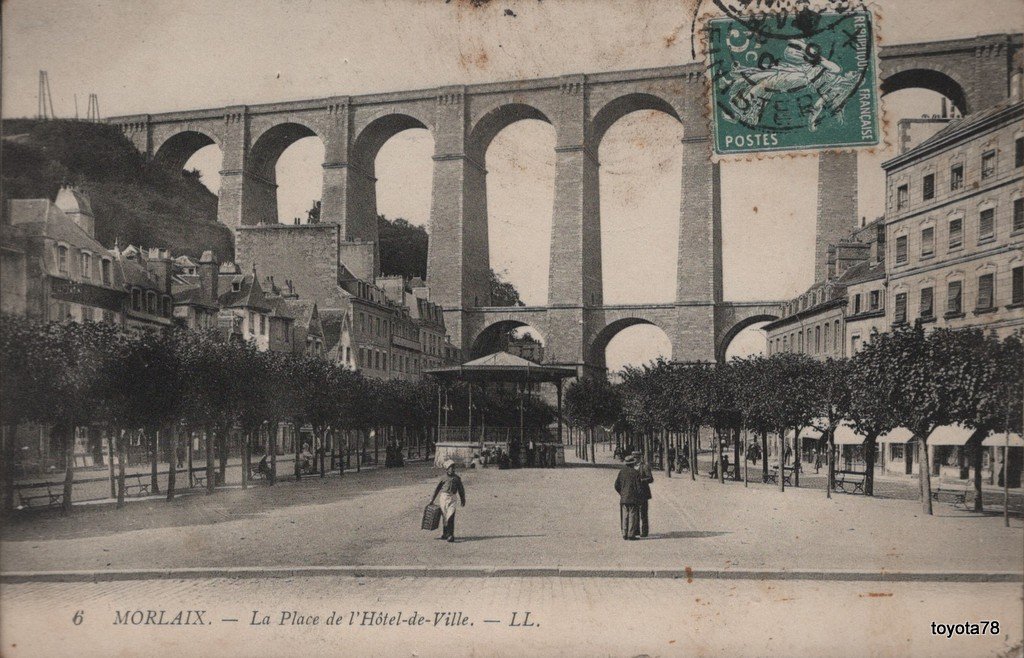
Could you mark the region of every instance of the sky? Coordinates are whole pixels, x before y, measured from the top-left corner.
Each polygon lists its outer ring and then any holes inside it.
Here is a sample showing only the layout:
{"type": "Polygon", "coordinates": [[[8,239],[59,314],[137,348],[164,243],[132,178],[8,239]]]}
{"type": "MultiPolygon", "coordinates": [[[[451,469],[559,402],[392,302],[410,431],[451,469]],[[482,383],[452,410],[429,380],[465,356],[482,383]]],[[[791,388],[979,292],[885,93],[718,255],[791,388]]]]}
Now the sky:
{"type": "MultiPolygon", "coordinates": [[[[560,75],[657,67],[689,62],[694,0],[599,2],[579,0],[499,1],[477,8],[463,1],[391,0],[336,2],[324,0],[248,0],[241,2],[202,0],[4,0],[2,115],[34,116],[39,69],[48,71],[57,116],[74,117],[76,94],[82,116],[90,93],[98,93],[102,117],[560,75]]],[[[652,111],[627,115],[612,127],[600,147],[602,246],[606,303],[664,302],[673,300],[680,197],[681,129],[673,119],[652,111]]],[[[725,297],[731,300],[780,299],[796,296],[812,283],[816,182],[815,156],[723,164],[723,248],[725,297]]],[[[554,173],[553,130],[545,123],[523,120],[500,133],[487,152],[489,223],[492,267],[516,285],[526,303],[545,303],[554,173]]],[[[958,0],[878,1],[882,44],[954,38],[1022,29],[1024,15],[1019,0],[990,0],[968,3],[958,0]]],[[[382,148],[376,164],[379,212],[429,226],[432,139],[427,131],[410,130],[395,137],[382,148]]],[[[278,162],[280,220],[302,215],[320,193],[323,146],[313,137],[293,145],[278,162]]],[[[620,334],[609,348],[609,366],[666,352],[669,341],[657,329],[637,327],[620,334]]],[[[859,158],[860,215],[872,218],[882,213],[883,178],[878,165],[894,153],[884,148],[859,158]]],[[[940,111],[937,94],[906,90],[882,99],[889,126],[898,118],[940,111]]],[[[205,183],[216,190],[220,155],[214,146],[196,154],[186,167],[201,169],[205,183]]],[[[764,339],[752,331],[733,346],[740,351],[758,350],[764,339]]]]}

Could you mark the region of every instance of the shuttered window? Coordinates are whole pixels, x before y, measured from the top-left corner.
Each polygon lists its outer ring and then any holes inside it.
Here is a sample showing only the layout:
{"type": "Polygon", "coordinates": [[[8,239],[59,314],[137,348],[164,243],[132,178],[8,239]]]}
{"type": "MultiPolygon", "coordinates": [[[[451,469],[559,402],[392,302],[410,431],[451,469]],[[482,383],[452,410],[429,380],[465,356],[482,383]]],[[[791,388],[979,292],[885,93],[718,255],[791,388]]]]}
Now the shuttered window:
{"type": "Polygon", "coordinates": [[[992,273],[983,275],[978,278],[978,300],[977,309],[982,310],[993,308],[994,276],[992,273]]]}
{"type": "Polygon", "coordinates": [[[925,318],[932,318],[934,313],[933,302],[933,288],[927,287],[920,290],[920,317],[925,318]]]}

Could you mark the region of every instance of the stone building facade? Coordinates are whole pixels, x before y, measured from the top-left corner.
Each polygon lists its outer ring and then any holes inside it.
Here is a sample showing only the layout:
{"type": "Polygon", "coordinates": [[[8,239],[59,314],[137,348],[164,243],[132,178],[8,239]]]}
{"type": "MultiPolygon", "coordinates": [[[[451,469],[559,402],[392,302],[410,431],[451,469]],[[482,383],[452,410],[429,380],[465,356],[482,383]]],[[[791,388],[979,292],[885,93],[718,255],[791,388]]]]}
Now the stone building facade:
{"type": "Polygon", "coordinates": [[[887,325],[917,321],[953,328],[982,327],[1002,336],[1024,329],[1024,204],[1022,184],[1024,180],[1024,104],[1017,99],[954,121],[918,146],[883,164],[886,174],[886,238],[891,247],[886,255],[889,305],[886,311],[887,325]]]}

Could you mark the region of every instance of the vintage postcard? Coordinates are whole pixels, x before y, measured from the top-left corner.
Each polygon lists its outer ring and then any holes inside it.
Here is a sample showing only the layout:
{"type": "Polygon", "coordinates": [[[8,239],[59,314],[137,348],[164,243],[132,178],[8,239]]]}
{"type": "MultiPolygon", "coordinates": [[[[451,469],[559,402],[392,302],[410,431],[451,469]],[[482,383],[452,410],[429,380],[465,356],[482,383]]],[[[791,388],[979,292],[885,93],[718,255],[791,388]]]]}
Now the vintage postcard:
{"type": "Polygon", "coordinates": [[[4,0],[0,6],[0,656],[1024,656],[1024,8],[1018,0],[176,0],[4,0]]]}

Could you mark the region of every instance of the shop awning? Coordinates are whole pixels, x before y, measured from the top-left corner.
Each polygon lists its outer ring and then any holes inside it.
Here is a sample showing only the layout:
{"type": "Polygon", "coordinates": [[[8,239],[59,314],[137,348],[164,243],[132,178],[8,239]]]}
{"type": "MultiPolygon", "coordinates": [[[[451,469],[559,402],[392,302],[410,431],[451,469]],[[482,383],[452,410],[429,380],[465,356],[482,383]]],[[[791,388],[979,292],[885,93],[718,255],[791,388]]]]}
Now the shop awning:
{"type": "Polygon", "coordinates": [[[898,427],[878,437],[877,441],[880,443],[907,443],[915,438],[911,431],[902,427],[898,427]]]}
{"type": "MultiPolygon", "coordinates": [[[[982,446],[997,447],[1002,447],[1006,445],[1006,435],[1003,433],[996,433],[985,438],[982,442],[982,446]]],[[[1024,448],[1024,439],[1020,434],[1014,433],[1009,433],[1009,447],[1024,448]]]]}
{"type": "Polygon", "coordinates": [[[956,424],[953,425],[941,426],[937,428],[929,435],[927,443],[931,446],[963,446],[973,434],[975,430],[956,424]]]}

